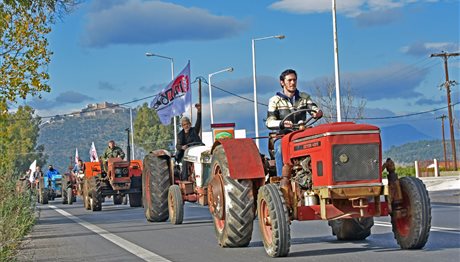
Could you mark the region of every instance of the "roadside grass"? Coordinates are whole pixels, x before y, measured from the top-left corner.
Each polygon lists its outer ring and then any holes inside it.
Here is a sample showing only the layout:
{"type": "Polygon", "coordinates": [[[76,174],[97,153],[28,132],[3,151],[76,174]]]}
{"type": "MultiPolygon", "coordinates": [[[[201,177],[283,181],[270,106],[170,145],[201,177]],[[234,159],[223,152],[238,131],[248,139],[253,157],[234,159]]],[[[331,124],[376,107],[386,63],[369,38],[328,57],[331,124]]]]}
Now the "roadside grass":
{"type": "Polygon", "coordinates": [[[35,214],[34,216],[35,203],[34,198],[28,189],[21,192],[17,192],[16,187],[16,180],[9,177],[0,176],[0,261],[15,261],[15,256],[19,247],[21,239],[30,231],[35,222],[35,214]]]}

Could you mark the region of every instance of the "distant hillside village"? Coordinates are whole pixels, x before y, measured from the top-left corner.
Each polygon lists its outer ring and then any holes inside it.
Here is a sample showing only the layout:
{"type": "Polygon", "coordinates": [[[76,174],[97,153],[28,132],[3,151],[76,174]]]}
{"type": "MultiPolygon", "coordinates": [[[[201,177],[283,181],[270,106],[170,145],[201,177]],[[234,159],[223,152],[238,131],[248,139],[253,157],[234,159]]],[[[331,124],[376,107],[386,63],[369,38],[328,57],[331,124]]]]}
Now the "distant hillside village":
{"type": "Polygon", "coordinates": [[[123,107],[118,104],[114,103],[107,102],[103,102],[101,103],[96,103],[88,104],[85,109],[84,107],[82,110],[73,112],[67,115],[63,115],[63,116],[58,115],[52,118],[50,122],[58,121],[62,120],[67,117],[82,117],[95,116],[99,116],[117,113],[129,113],[130,108],[123,107]]]}

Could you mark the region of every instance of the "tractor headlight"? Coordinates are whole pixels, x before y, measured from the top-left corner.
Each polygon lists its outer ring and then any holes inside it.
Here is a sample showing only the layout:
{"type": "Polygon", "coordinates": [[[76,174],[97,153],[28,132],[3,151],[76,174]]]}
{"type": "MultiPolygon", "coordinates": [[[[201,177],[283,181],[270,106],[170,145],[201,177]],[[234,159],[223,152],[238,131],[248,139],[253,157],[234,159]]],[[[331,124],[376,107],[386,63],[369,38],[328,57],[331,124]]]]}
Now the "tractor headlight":
{"type": "Polygon", "coordinates": [[[122,174],[122,169],[117,168],[116,170],[115,168],[115,175],[117,175],[117,176],[122,174]]]}
{"type": "Polygon", "coordinates": [[[124,168],[123,170],[123,174],[126,175],[128,175],[129,171],[128,168],[124,168]]]}
{"type": "Polygon", "coordinates": [[[347,154],[344,153],[340,155],[339,158],[340,163],[344,164],[348,162],[349,160],[349,158],[347,154]]]}

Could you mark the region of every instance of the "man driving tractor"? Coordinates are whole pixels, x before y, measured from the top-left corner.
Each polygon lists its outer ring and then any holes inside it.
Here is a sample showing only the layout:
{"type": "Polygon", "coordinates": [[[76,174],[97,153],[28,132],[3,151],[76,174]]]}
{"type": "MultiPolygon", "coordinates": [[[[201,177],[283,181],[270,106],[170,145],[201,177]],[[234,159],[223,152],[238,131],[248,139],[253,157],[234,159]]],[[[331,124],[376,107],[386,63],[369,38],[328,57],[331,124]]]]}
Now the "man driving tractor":
{"type": "Polygon", "coordinates": [[[117,146],[116,145],[114,140],[110,140],[108,143],[108,146],[103,155],[100,157],[102,161],[102,164],[105,172],[106,171],[107,172],[108,159],[110,158],[114,158],[118,157],[124,160],[125,154],[121,148],[117,146]]]}

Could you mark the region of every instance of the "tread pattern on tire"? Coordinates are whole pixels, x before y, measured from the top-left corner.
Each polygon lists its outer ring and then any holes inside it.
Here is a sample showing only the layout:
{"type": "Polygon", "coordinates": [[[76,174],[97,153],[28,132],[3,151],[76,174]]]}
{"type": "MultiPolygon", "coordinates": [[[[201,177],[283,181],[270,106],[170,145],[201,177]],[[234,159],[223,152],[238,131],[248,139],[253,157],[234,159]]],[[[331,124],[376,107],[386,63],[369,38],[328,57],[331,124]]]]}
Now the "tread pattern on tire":
{"type": "Polygon", "coordinates": [[[144,203],[145,215],[148,221],[153,222],[163,222],[167,220],[169,216],[168,205],[168,190],[170,185],[169,172],[168,158],[155,156],[151,155],[147,155],[144,159],[143,164],[144,164],[143,171],[142,188],[143,186],[144,203]],[[151,194],[148,196],[145,194],[151,194]]]}
{"type": "Polygon", "coordinates": [[[228,163],[222,146],[217,146],[213,153],[212,168],[217,164],[219,164],[222,171],[223,177],[225,200],[225,223],[222,231],[219,230],[214,219],[216,235],[220,246],[225,247],[245,247],[249,245],[252,237],[254,215],[254,201],[252,181],[250,180],[245,180],[237,181],[229,177],[228,163]]]}
{"type": "MultiPolygon", "coordinates": [[[[280,189],[275,184],[267,184],[259,189],[258,200],[258,207],[263,198],[268,206],[272,229],[272,243],[267,243],[264,239],[264,247],[268,255],[272,257],[286,257],[289,253],[291,243],[290,234],[289,213],[285,203],[284,197],[280,189]]],[[[263,222],[259,217],[259,223],[260,229],[262,232],[263,222]]]]}
{"type": "Polygon", "coordinates": [[[173,213],[169,212],[169,217],[172,224],[182,224],[183,220],[184,212],[184,205],[181,191],[178,185],[172,185],[169,187],[168,198],[168,207],[173,204],[169,202],[173,197],[174,205],[172,208],[173,213]]]}
{"type": "Polygon", "coordinates": [[[396,218],[392,216],[392,227],[395,239],[402,249],[418,249],[423,248],[428,240],[431,224],[431,207],[429,195],[424,184],[420,179],[413,177],[404,177],[400,179],[401,192],[403,190],[403,195],[407,196],[411,207],[407,214],[412,217],[411,226],[407,237],[402,236],[395,225],[396,218]]]}

